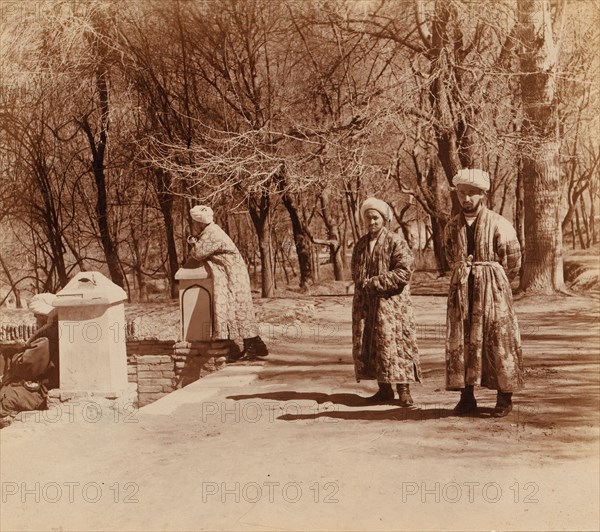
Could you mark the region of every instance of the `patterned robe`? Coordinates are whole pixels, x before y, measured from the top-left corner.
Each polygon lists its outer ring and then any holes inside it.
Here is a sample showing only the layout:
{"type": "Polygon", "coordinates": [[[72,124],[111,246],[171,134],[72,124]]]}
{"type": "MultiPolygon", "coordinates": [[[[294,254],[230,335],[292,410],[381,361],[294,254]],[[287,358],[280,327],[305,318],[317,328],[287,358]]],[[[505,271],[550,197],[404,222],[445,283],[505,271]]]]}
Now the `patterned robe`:
{"type": "Polygon", "coordinates": [[[416,329],[410,295],[409,283],[414,267],[412,253],[403,237],[384,228],[379,236],[372,253],[369,246],[369,235],[363,236],[356,244],[352,257],[352,273],[355,286],[352,314],[353,344],[353,355],[357,383],[362,379],[388,383],[421,382],[421,372],[416,339],[416,329]]]}
{"type": "Polygon", "coordinates": [[[206,266],[212,276],[214,285],[214,300],[213,304],[214,314],[214,322],[213,339],[230,339],[241,345],[244,338],[251,338],[259,335],[251,293],[250,281],[247,267],[239,251],[229,236],[216,223],[211,223],[204,229],[191,250],[191,256],[206,266]]]}
{"type": "Polygon", "coordinates": [[[510,222],[498,214],[482,206],[469,235],[467,225],[462,214],[454,217],[446,227],[445,238],[446,257],[452,269],[447,308],[446,367],[446,390],[457,390],[476,383],[489,389],[512,392],[522,388],[522,354],[519,328],[514,310],[510,282],[518,273],[521,262],[520,246],[515,231],[510,222]]]}

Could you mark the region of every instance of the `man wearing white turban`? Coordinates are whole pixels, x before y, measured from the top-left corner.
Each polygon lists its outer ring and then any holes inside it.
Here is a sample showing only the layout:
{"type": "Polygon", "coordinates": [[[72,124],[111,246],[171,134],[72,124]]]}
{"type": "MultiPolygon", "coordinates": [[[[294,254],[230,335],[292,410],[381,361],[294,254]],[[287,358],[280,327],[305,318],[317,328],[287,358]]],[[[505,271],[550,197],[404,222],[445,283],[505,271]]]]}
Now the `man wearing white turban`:
{"type": "Polygon", "coordinates": [[[208,206],[203,205],[199,205],[194,207],[190,210],[190,215],[193,220],[202,224],[207,225],[213,223],[214,219],[214,213],[212,209],[208,206]]]}
{"type": "Polygon", "coordinates": [[[512,393],[522,387],[522,355],[519,328],[514,310],[510,282],[520,271],[521,253],[516,233],[510,222],[484,205],[485,194],[490,188],[490,175],[480,169],[463,169],[452,179],[462,211],[449,222],[445,230],[445,246],[446,258],[452,269],[447,310],[446,365],[446,390],[461,390],[461,397],[453,412],[458,415],[467,415],[477,412],[477,404],[474,394],[475,384],[497,391],[497,400],[491,416],[504,417],[512,410],[512,393]]]}
{"type": "Polygon", "coordinates": [[[462,185],[468,185],[476,188],[484,192],[488,192],[490,190],[491,182],[489,174],[483,170],[477,169],[461,169],[453,178],[452,184],[453,182],[454,187],[458,187],[462,185]]]}
{"type": "Polygon", "coordinates": [[[413,404],[408,383],[421,381],[421,372],[416,339],[416,329],[410,293],[409,283],[414,267],[413,257],[409,247],[402,235],[388,230],[386,226],[392,218],[391,209],[387,203],[376,198],[369,198],[361,205],[361,213],[367,228],[367,234],[360,238],[353,251],[351,267],[355,288],[352,313],[353,351],[356,380],[376,380],[380,390],[366,400],[370,402],[390,402],[395,397],[392,385],[396,384],[401,406],[409,406],[413,404]]]}
{"type": "Polygon", "coordinates": [[[234,362],[242,357],[249,359],[268,355],[268,349],[259,335],[251,293],[250,281],[247,267],[237,247],[231,239],[214,221],[213,209],[204,205],[198,205],[190,210],[194,235],[188,240],[191,245],[190,256],[206,266],[213,278],[214,327],[213,338],[233,340],[238,345],[243,342],[243,350],[229,355],[228,362],[234,362]]]}
{"type": "Polygon", "coordinates": [[[382,200],[373,197],[369,197],[363,202],[361,206],[361,215],[364,221],[366,218],[366,212],[370,209],[376,210],[383,218],[386,223],[390,223],[392,220],[392,212],[390,207],[387,203],[382,200]]]}

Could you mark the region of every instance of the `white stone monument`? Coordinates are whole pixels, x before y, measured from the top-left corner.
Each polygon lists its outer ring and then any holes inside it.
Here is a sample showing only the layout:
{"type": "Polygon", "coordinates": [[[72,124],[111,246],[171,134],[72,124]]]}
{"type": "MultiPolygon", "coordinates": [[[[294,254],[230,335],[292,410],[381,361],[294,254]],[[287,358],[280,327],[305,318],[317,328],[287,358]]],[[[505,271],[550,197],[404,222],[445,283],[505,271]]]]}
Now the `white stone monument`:
{"type": "Polygon", "coordinates": [[[123,303],[127,298],[125,291],[98,272],[80,272],[62,290],[57,293],[52,305],[58,309],[60,366],[60,391],[101,392],[120,395],[127,391],[126,323],[123,303]]]}

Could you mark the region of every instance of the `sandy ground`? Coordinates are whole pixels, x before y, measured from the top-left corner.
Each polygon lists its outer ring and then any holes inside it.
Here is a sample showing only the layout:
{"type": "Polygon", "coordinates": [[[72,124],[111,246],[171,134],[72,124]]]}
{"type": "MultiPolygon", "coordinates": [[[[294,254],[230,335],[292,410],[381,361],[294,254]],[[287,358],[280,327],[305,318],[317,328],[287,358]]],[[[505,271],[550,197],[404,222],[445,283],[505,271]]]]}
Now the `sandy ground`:
{"type": "Polygon", "coordinates": [[[0,432],[2,491],[0,530],[599,530],[599,374],[598,298],[521,299],[516,302],[522,328],[527,387],[515,397],[515,410],[504,420],[488,417],[496,396],[488,390],[477,390],[481,416],[461,419],[450,416],[458,394],[443,391],[444,297],[414,297],[424,382],[412,388],[416,409],[404,409],[394,405],[367,406],[360,398],[375,391],[374,383],[355,383],[350,354],[350,298],[342,297],[268,301],[261,306],[262,332],[272,351],[266,362],[234,364],[138,411],[124,407],[120,413],[100,411],[91,404],[81,404],[69,413],[46,412],[12,425],[0,432]]]}

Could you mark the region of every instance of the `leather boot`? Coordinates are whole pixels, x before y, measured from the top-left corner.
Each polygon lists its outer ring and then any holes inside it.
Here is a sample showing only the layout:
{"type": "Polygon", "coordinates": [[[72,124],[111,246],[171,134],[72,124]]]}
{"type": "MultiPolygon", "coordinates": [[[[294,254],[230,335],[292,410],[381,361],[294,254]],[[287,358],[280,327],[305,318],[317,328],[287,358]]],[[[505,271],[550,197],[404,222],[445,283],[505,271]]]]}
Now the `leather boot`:
{"type": "Polygon", "coordinates": [[[491,414],[492,417],[504,417],[508,415],[512,410],[513,406],[512,401],[512,392],[505,392],[497,391],[497,401],[494,409],[491,414]]]}
{"type": "Polygon", "coordinates": [[[405,383],[403,384],[397,384],[397,389],[399,397],[400,406],[410,406],[414,404],[413,400],[410,393],[409,384],[405,383]]]}
{"type": "Polygon", "coordinates": [[[251,359],[258,357],[263,357],[269,355],[268,349],[266,345],[262,340],[260,336],[257,336],[249,339],[244,339],[244,358],[251,359]]]}
{"type": "Polygon", "coordinates": [[[391,383],[386,383],[378,382],[379,390],[372,396],[365,398],[366,402],[377,403],[383,403],[395,400],[394,399],[394,392],[391,383]]]}
{"type": "Polygon", "coordinates": [[[243,354],[239,347],[238,347],[236,343],[232,342],[231,341],[230,351],[228,356],[227,357],[226,362],[229,363],[233,363],[237,362],[241,360],[243,356],[243,354]]]}
{"type": "Polygon", "coordinates": [[[474,396],[474,385],[469,385],[461,390],[461,395],[460,399],[458,403],[453,410],[453,413],[458,416],[463,416],[476,413],[477,409],[477,404],[476,400],[474,396]]]}

